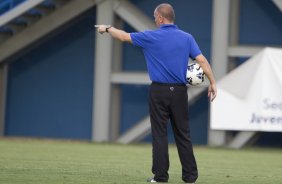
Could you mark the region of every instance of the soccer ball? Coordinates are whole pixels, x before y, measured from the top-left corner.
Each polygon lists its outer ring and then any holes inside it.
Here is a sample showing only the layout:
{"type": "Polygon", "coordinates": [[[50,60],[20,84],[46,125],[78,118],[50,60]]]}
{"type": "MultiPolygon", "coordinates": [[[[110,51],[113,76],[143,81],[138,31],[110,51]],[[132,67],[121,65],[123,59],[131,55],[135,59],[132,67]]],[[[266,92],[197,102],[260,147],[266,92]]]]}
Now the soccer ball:
{"type": "Polygon", "coordinates": [[[192,63],[187,66],[187,68],[186,79],[189,85],[194,86],[198,85],[204,82],[205,78],[205,74],[203,70],[199,64],[197,63],[192,63]]]}

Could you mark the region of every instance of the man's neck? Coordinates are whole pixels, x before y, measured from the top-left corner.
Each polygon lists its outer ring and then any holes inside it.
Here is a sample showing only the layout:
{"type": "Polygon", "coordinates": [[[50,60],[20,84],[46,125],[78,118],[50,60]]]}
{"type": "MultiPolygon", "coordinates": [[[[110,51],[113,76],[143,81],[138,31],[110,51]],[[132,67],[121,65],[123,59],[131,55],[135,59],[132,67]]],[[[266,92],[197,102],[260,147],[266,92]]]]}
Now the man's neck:
{"type": "Polygon", "coordinates": [[[165,22],[162,24],[174,24],[174,22],[163,21],[165,22]]]}

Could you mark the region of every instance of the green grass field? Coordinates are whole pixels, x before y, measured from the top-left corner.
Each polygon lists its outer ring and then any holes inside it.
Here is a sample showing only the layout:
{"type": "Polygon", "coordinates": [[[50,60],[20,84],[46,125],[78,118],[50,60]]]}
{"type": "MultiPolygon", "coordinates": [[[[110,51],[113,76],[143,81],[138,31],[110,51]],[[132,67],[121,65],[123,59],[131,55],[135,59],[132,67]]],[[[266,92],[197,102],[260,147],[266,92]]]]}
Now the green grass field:
{"type": "MultiPolygon", "coordinates": [[[[117,184],[130,184],[145,183],[146,179],[152,175],[150,171],[151,163],[151,145],[147,144],[128,145],[106,144],[99,144],[84,142],[61,141],[41,140],[19,139],[0,139],[0,184],[61,184],[102,184],[106,183],[117,184]]],[[[282,149],[251,148],[240,150],[234,150],[218,148],[196,147],[195,146],[195,153],[199,169],[199,175],[198,184],[257,184],[282,184],[282,149]]],[[[181,170],[176,148],[173,144],[170,147],[170,178],[169,183],[183,183],[181,180],[181,170]]]]}

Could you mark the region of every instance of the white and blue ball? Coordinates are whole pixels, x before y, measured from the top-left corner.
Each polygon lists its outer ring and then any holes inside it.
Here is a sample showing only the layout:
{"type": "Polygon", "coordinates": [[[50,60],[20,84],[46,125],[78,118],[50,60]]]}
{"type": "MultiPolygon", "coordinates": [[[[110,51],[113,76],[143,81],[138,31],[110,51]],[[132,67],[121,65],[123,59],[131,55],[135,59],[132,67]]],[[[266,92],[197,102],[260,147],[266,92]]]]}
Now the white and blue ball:
{"type": "Polygon", "coordinates": [[[194,86],[198,85],[204,82],[205,78],[205,74],[203,70],[199,64],[197,63],[192,63],[187,66],[187,68],[186,79],[189,85],[194,86]]]}

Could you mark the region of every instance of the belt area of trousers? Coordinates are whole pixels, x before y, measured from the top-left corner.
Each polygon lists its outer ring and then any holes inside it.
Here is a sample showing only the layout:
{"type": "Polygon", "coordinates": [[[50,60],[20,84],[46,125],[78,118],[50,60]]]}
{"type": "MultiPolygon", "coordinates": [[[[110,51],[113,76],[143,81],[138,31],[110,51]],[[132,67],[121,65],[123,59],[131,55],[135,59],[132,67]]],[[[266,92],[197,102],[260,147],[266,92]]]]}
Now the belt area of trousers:
{"type": "Polygon", "coordinates": [[[186,84],[180,83],[167,83],[155,82],[150,83],[153,85],[166,86],[185,86],[186,88],[186,84]]]}
{"type": "Polygon", "coordinates": [[[186,84],[180,83],[164,83],[156,82],[152,82],[151,87],[151,91],[158,91],[165,92],[168,88],[168,90],[173,92],[174,91],[187,91],[187,87],[186,84]]]}

